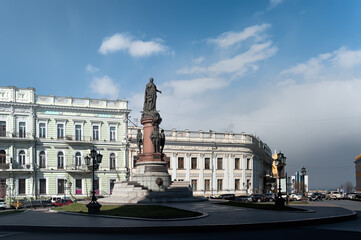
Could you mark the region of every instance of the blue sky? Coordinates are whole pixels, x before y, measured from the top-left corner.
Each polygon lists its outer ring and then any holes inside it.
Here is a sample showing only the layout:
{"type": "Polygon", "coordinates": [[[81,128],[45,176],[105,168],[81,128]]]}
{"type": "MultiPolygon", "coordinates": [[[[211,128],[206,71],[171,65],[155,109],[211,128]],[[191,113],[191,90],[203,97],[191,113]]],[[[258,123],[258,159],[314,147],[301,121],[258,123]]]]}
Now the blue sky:
{"type": "Polygon", "coordinates": [[[49,95],[121,99],[125,98],[129,100],[133,118],[139,118],[145,84],[152,75],[163,94],[159,96],[158,106],[164,119],[163,128],[244,132],[257,135],[273,149],[282,150],[288,158],[288,172],[292,173],[304,166],[309,170],[311,187],[338,187],[348,181],[355,182],[353,159],[361,152],[361,112],[359,107],[361,82],[361,58],[360,1],[303,0],[225,1],[93,1],[89,0],[57,1],[34,1],[1,0],[0,5],[0,77],[1,86],[34,87],[39,95],[49,95]]]}

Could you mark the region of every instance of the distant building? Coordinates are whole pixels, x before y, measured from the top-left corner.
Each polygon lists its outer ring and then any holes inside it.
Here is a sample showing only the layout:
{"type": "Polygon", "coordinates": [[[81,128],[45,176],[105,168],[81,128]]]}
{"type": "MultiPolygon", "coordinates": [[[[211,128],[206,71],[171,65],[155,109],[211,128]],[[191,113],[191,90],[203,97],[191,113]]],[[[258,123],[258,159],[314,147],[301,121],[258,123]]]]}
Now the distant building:
{"type": "Polygon", "coordinates": [[[109,195],[115,180],[124,180],[126,175],[127,143],[126,139],[127,129],[128,102],[124,100],[113,101],[104,99],[99,99],[64,97],[59,97],[51,95],[44,96],[36,95],[34,88],[17,88],[12,86],[0,88],[0,198],[42,197],[70,195],[82,198],[90,195],[91,187],[91,175],[85,163],[84,158],[94,146],[103,156],[103,160],[95,176],[95,183],[96,193],[102,195],[109,195]]]}
{"type": "MultiPolygon", "coordinates": [[[[168,170],[173,181],[189,181],[193,189],[194,195],[201,195],[206,196],[233,193],[237,195],[255,193],[265,193],[271,191],[272,171],[272,158],[270,148],[258,138],[248,134],[242,133],[234,133],[228,132],[220,133],[212,131],[178,131],[174,129],[172,130],[165,130],[166,142],[164,152],[167,157],[168,165],[168,170]]],[[[138,128],[129,128],[128,136],[130,141],[129,154],[129,165],[132,170],[135,166],[136,162],[134,157],[138,154],[138,149],[136,145],[136,136],[138,128]]]]}
{"type": "Polygon", "coordinates": [[[355,158],[354,164],[355,162],[356,178],[356,188],[355,186],[356,191],[361,191],[361,154],[359,155],[355,158]]]}
{"type": "Polygon", "coordinates": [[[301,171],[297,171],[294,176],[291,176],[291,181],[290,185],[291,187],[290,191],[293,193],[303,193],[303,191],[308,192],[309,192],[309,179],[307,174],[304,176],[302,176],[301,171]]]}

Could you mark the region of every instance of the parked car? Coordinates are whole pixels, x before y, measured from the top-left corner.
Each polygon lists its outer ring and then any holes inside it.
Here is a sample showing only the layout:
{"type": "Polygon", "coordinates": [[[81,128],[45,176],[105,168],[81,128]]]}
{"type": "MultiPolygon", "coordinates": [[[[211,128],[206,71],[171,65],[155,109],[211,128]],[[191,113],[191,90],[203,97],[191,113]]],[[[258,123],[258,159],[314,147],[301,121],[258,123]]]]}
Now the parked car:
{"type": "Polygon", "coordinates": [[[60,207],[65,205],[69,205],[73,203],[74,202],[70,199],[60,199],[55,202],[51,204],[53,205],[51,206],[60,207]]]}
{"type": "Polygon", "coordinates": [[[0,201],[0,209],[4,210],[5,208],[6,210],[6,204],[5,200],[1,198],[0,201]]]}
{"type": "Polygon", "coordinates": [[[53,203],[61,199],[62,199],[62,197],[56,196],[52,196],[50,199],[51,203],[53,203]]]}
{"type": "Polygon", "coordinates": [[[328,192],[326,195],[326,199],[328,200],[332,199],[333,200],[338,200],[342,199],[341,193],[337,191],[330,191],[332,192],[328,192]]]}
{"type": "Polygon", "coordinates": [[[234,200],[236,198],[234,194],[222,194],[217,198],[221,199],[230,200],[234,200]]]}
{"type": "Polygon", "coordinates": [[[264,194],[264,200],[267,201],[271,202],[275,201],[276,195],[273,193],[268,193],[264,194]]]}
{"type": "Polygon", "coordinates": [[[361,193],[357,193],[355,197],[355,199],[360,200],[361,200],[361,193]]]}
{"type": "Polygon", "coordinates": [[[293,201],[300,201],[303,195],[302,193],[294,193],[290,195],[290,200],[293,201]]]}
{"type": "Polygon", "coordinates": [[[235,201],[246,202],[244,203],[252,202],[252,198],[249,196],[243,195],[245,196],[237,196],[235,199],[235,201]]]}
{"type": "Polygon", "coordinates": [[[251,197],[253,202],[261,202],[265,201],[265,198],[263,194],[251,194],[250,197],[251,197]]]}
{"type": "Polygon", "coordinates": [[[313,193],[312,193],[310,197],[309,195],[309,200],[312,201],[322,201],[322,194],[317,192],[313,193]]]}

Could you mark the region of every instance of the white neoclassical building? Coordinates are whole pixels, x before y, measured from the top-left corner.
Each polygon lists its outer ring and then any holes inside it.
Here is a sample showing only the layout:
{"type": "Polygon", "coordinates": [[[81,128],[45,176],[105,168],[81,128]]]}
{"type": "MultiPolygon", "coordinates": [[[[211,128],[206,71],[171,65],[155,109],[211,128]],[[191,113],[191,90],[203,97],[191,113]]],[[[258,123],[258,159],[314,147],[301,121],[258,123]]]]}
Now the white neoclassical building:
{"type": "MultiPolygon", "coordinates": [[[[258,138],[248,134],[243,133],[237,134],[229,132],[219,133],[212,131],[178,131],[174,129],[172,130],[165,130],[166,142],[164,153],[167,157],[169,172],[173,181],[189,181],[192,186],[194,195],[201,195],[206,196],[233,193],[239,195],[245,194],[269,192],[271,190],[272,174],[272,164],[273,160],[270,148],[258,138]]],[[[129,166],[133,170],[135,166],[135,157],[138,153],[136,142],[137,127],[129,127],[128,136],[130,144],[129,153],[129,166]]]]}
{"type": "Polygon", "coordinates": [[[90,195],[91,185],[91,175],[85,163],[84,158],[94,146],[103,155],[103,159],[95,179],[96,192],[101,195],[108,195],[112,190],[113,185],[116,180],[124,180],[127,172],[127,142],[126,138],[127,130],[128,102],[124,100],[113,101],[104,99],[99,99],[64,97],[59,97],[51,95],[44,96],[36,95],[34,88],[18,88],[11,86],[0,88],[0,198],[40,197],[69,195],[81,198],[90,195]]]}

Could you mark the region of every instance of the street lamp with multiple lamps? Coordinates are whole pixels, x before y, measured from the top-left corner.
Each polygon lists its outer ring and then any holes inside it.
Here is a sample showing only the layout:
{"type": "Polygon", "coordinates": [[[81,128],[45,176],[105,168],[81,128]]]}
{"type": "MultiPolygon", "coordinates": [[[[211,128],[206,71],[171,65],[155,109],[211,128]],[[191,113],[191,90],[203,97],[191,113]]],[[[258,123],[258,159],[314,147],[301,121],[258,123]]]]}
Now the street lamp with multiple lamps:
{"type": "Polygon", "coordinates": [[[305,183],[306,169],[304,166],[301,170],[302,180],[302,189],[303,187],[302,197],[301,201],[303,202],[307,202],[307,198],[305,194],[305,183]]]}
{"type": "Polygon", "coordinates": [[[94,148],[91,151],[90,156],[91,157],[87,156],[85,158],[86,165],[89,167],[87,168],[92,170],[92,198],[90,203],[86,205],[89,214],[95,214],[100,212],[100,209],[102,205],[97,202],[97,199],[95,195],[95,186],[94,182],[95,178],[95,171],[99,169],[99,166],[102,160],[103,155],[99,152],[98,154],[94,148]],[[90,160],[92,160],[92,164],[91,165],[90,160]]]}
{"type": "Polygon", "coordinates": [[[286,200],[282,198],[281,189],[281,175],[280,177],[281,172],[285,165],[286,159],[286,158],[283,153],[282,154],[281,152],[277,154],[277,159],[275,159],[275,164],[277,168],[278,174],[279,183],[278,186],[278,195],[275,201],[275,205],[280,206],[284,206],[285,201],[286,200]]]}

